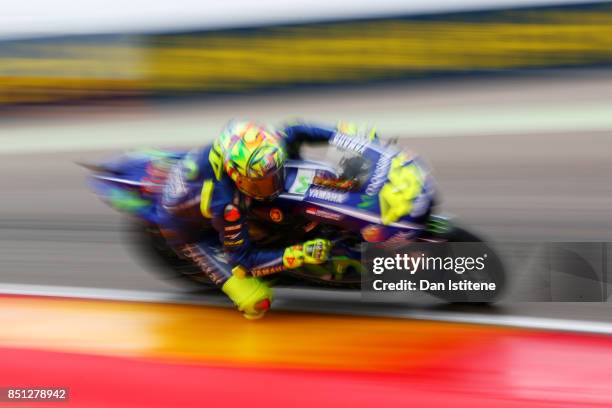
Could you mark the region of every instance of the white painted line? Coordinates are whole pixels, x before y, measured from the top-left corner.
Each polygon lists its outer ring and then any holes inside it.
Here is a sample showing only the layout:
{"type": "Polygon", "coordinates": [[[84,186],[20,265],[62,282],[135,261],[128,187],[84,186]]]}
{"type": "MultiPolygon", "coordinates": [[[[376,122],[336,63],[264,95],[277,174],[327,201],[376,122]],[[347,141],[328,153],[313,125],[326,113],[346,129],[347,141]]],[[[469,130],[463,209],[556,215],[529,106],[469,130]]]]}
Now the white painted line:
{"type": "MultiPolygon", "coordinates": [[[[555,101],[542,105],[517,104],[510,106],[505,104],[485,106],[476,105],[433,109],[408,109],[401,105],[402,109],[379,111],[375,109],[364,111],[362,106],[350,109],[350,95],[332,100],[336,105],[331,106],[323,99],[316,107],[296,105],[295,99],[284,100],[285,107],[273,105],[252,98],[249,112],[258,104],[278,112],[273,114],[263,111],[242,115],[238,106],[235,112],[225,111],[220,112],[203,107],[201,111],[182,114],[166,112],[144,117],[92,119],[86,122],[49,120],[26,122],[0,126],[0,155],[13,154],[67,152],[125,149],[154,146],[158,147],[199,146],[214,139],[228,120],[234,117],[254,117],[265,123],[282,123],[288,117],[293,117],[296,111],[302,111],[303,116],[314,123],[333,124],[340,118],[350,121],[375,124],[383,137],[437,137],[498,136],[518,134],[544,134],[595,131],[612,131],[612,103],[606,101],[593,101],[577,104],[555,101]],[[349,106],[340,111],[336,108],[344,104],[349,106]]],[[[385,93],[373,93],[369,96],[374,100],[385,93]]]]}
{"type": "MultiPolygon", "coordinates": [[[[317,306],[318,302],[305,306],[284,305],[286,299],[276,310],[331,314],[360,315],[378,317],[388,317],[445,322],[500,326],[542,330],[547,330],[612,335],[612,323],[604,322],[521,316],[418,310],[402,310],[405,306],[399,306],[397,311],[369,309],[365,303],[358,311],[332,310],[323,306],[317,306]]],[[[217,296],[189,293],[179,293],[101,288],[21,284],[8,284],[2,283],[0,287],[0,294],[33,296],[58,297],[81,299],[158,303],[200,305],[207,305],[221,307],[232,307],[228,299],[221,295],[217,296]]],[[[277,293],[282,297],[286,298],[297,290],[277,288],[277,293]]],[[[339,297],[345,300],[357,301],[354,296],[344,293],[339,297]]],[[[338,292],[333,292],[335,297],[338,292]]]]}
{"type": "Polygon", "coordinates": [[[131,290],[108,288],[98,288],[65,286],[22,284],[10,284],[2,283],[0,286],[0,294],[13,295],[76,298],[81,299],[157,303],[201,304],[204,305],[225,305],[230,306],[229,301],[224,302],[225,299],[221,297],[217,300],[212,298],[194,294],[177,292],[178,293],[167,292],[149,291],[131,290]]]}
{"type": "Polygon", "coordinates": [[[441,312],[417,311],[410,311],[402,314],[402,317],[423,320],[489,325],[544,330],[577,332],[582,333],[603,334],[612,335],[612,323],[604,322],[571,320],[539,317],[504,315],[489,315],[485,314],[441,312]]]}

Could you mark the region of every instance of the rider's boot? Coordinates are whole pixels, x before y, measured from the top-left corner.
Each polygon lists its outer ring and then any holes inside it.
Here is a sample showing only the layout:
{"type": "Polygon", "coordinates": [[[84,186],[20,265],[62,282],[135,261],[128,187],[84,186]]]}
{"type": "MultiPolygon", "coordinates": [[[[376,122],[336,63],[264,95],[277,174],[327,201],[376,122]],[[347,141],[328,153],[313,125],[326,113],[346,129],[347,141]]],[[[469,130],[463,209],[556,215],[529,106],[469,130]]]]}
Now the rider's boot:
{"type": "Polygon", "coordinates": [[[232,271],[232,275],[222,286],[222,290],[234,303],[247,319],[258,319],[264,316],[266,311],[269,310],[273,297],[272,289],[263,281],[255,277],[247,276],[246,269],[240,266],[236,266],[232,271]]]}

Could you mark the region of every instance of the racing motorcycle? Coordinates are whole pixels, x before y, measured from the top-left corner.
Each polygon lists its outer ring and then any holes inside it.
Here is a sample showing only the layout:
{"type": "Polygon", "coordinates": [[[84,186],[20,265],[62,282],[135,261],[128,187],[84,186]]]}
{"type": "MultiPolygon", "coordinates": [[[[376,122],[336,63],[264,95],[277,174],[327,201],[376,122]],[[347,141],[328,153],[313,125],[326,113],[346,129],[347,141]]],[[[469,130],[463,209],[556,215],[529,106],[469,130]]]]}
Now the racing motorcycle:
{"type": "MultiPolygon", "coordinates": [[[[314,238],[326,238],[334,243],[330,261],[320,265],[307,265],[295,270],[258,269],[258,277],[273,280],[275,285],[294,285],[359,289],[366,271],[362,259],[363,243],[376,243],[384,245],[419,243],[483,242],[478,236],[455,224],[452,218],[436,213],[435,183],[426,165],[418,156],[403,151],[396,144],[337,132],[327,146],[323,161],[303,159],[299,147],[291,151],[285,167],[285,191],[271,202],[254,201],[247,215],[250,240],[256,248],[280,248],[314,238]]],[[[166,276],[199,288],[214,286],[199,265],[175,252],[166,242],[159,229],[158,207],[164,186],[176,163],[186,155],[187,151],[141,150],[123,154],[97,164],[80,164],[91,171],[88,180],[90,188],[105,202],[115,209],[130,215],[135,222],[136,242],[147,258],[159,266],[166,276]]],[[[208,267],[231,269],[224,256],[217,232],[211,227],[203,227],[202,235],[207,237],[208,267]]],[[[491,247],[486,244],[490,262],[496,263],[494,280],[498,288],[484,300],[488,303],[498,299],[504,288],[505,273],[499,257],[491,247]]]]}

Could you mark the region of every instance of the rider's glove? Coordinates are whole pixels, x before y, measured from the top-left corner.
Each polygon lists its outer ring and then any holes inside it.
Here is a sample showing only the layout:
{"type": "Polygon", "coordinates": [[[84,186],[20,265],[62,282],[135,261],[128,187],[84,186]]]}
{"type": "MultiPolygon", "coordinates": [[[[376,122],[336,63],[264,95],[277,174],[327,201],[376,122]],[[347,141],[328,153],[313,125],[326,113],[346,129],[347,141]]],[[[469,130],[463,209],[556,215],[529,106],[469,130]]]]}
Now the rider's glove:
{"type": "Polygon", "coordinates": [[[283,262],[284,266],[290,269],[298,268],[304,264],[320,264],[325,262],[329,259],[329,255],[331,247],[331,241],[324,239],[316,239],[307,241],[302,244],[296,245],[286,248],[283,257],[283,262]]]}
{"type": "Polygon", "coordinates": [[[272,290],[266,283],[255,277],[246,276],[246,270],[239,266],[233,269],[233,276],[228,279],[222,286],[222,290],[234,303],[247,319],[257,319],[263,317],[265,313],[270,307],[273,296],[272,290]]]}

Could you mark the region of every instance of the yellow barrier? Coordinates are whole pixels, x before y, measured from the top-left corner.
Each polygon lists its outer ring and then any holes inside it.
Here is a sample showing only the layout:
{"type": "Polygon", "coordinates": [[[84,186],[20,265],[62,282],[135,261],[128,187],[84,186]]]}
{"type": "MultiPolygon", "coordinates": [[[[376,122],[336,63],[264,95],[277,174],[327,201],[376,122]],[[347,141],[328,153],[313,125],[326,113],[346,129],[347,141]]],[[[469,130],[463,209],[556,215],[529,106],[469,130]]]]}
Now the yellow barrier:
{"type": "Polygon", "coordinates": [[[209,91],[245,89],[268,85],[286,85],[296,83],[326,82],[399,77],[412,73],[420,74],[443,71],[466,71],[559,65],[579,65],[596,63],[606,57],[612,59],[612,14],[576,23],[564,23],[555,21],[531,23],[446,22],[442,21],[430,22],[403,20],[331,25],[327,26],[268,29],[254,32],[250,37],[236,34],[167,37],[150,48],[147,57],[148,75],[154,90],[192,90],[209,91]]]}
{"type": "Polygon", "coordinates": [[[606,5],[598,8],[530,10],[488,13],[481,15],[468,14],[424,19],[390,19],[343,23],[310,24],[194,34],[144,36],[105,44],[103,39],[92,45],[76,38],[67,43],[41,42],[18,43],[7,51],[0,45],[0,103],[39,101],[125,94],[168,94],[244,91],[271,86],[390,79],[431,74],[556,66],[580,66],[612,62],[612,6],[606,5]]]}
{"type": "Polygon", "coordinates": [[[59,100],[139,94],[147,87],[144,80],[141,53],[143,48],[128,41],[118,43],[100,40],[93,43],[75,38],[68,41],[60,40],[29,41],[0,44],[0,104],[53,102],[59,100]]]}

